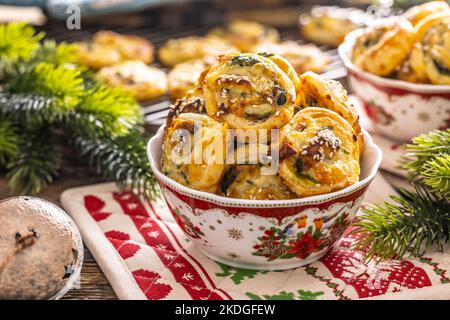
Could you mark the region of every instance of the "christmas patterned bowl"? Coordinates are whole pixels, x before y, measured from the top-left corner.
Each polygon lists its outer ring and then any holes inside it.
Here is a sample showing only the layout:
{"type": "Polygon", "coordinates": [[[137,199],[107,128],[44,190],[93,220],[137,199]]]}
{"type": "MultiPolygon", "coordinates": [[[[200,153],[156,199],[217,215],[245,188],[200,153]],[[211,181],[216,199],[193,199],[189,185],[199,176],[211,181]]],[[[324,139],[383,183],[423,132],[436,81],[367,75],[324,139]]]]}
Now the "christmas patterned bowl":
{"type": "Polygon", "coordinates": [[[339,239],[358,210],[368,186],[375,176],[382,158],[381,151],[373,142],[369,134],[365,131],[366,147],[361,159],[361,173],[359,182],[342,190],[327,194],[291,200],[247,200],[228,198],[192,189],[177,183],[160,172],[164,127],[161,127],[153,138],[149,141],[147,150],[152,170],[158,180],[162,193],[173,216],[186,235],[195,243],[198,249],[213,260],[235,267],[260,270],[280,270],[293,268],[308,264],[322,257],[334,242],[339,239]]]}
{"type": "Polygon", "coordinates": [[[444,129],[450,127],[450,85],[417,84],[399,80],[380,77],[362,70],[351,62],[350,57],[356,39],[365,30],[359,29],[350,33],[338,50],[348,72],[348,77],[351,88],[363,104],[377,132],[391,139],[402,142],[407,141],[422,133],[426,133],[435,129],[444,129]]]}

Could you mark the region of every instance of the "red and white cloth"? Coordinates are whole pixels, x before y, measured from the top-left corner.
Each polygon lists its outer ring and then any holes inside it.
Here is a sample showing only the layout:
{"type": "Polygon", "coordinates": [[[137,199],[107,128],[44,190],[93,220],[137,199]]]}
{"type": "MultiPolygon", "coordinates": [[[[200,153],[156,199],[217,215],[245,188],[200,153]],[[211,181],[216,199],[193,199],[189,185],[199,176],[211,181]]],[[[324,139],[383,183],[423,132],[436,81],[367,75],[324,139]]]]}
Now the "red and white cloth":
{"type": "MultiPolygon", "coordinates": [[[[325,257],[310,265],[292,270],[275,272],[245,270],[226,266],[215,262],[201,254],[176,225],[163,199],[150,203],[130,193],[120,193],[114,184],[102,184],[67,190],[63,194],[60,201],[78,225],[85,243],[99,264],[120,299],[321,299],[359,299],[370,298],[393,299],[450,299],[450,250],[429,253],[421,258],[385,262],[377,265],[373,262],[365,264],[361,253],[350,249],[356,235],[349,236],[348,232],[336,243],[325,257]]],[[[383,151],[382,168],[397,175],[402,175],[402,171],[398,169],[398,161],[403,153],[402,147],[379,135],[373,134],[373,138],[383,151]]],[[[365,204],[386,200],[396,192],[380,173],[371,184],[365,198],[365,204]]],[[[351,97],[360,114],[363,126],[372,132],[370,121],[356,99],[351,97]]],[[[389,182],[401,186],[403,180],[390,177],[389,182]]]]}
{"type": "MultiPolygon", "coordinates": [[[[368,264],[364,263],[361,252],[349,249],[356,236],[346,235],[336,243],[326,256],[310,265],[292,270],[274,272],[245,270],[226,266],[211,260],[199,252],[176,224],[162,199],[151,203],[128,192],[120,193],[114,184],[102,184],[66,190],[62,195],[61,200],[64,207],[71,215],[79,227],[85,243],[99,264],[120,299],[280,299],[353,299],[372,298],[395,299],[450,299],[450,251],[429,253],[423,257],[397,261],[390,261],[377,265],[372,262],[368,264]]],[[[375,179],[366,196],[366,200],[375,201],[386,197],[392,190],[380,175],[375,179]]]]}

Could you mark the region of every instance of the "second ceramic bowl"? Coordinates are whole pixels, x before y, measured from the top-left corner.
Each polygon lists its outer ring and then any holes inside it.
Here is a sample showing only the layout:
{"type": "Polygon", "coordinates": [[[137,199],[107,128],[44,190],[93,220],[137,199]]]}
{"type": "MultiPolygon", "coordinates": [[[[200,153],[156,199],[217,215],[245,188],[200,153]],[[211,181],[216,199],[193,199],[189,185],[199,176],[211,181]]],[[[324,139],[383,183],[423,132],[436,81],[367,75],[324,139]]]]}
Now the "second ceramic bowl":
{"type": "Polygon", "coordinates": [[[381,77],[364,71],[352,63],[350,57],[355,40],[363,33],[365,29],[359,29],[347,35],[344,42],[339,48],[339,54],[347,69],[349,82],[353,91],[363,104],[377,132],[391,139],[402,142],[411,140],[415,136],[437,129],[447,129],[450,125],[450,85],[419,84],[381,77]]]}

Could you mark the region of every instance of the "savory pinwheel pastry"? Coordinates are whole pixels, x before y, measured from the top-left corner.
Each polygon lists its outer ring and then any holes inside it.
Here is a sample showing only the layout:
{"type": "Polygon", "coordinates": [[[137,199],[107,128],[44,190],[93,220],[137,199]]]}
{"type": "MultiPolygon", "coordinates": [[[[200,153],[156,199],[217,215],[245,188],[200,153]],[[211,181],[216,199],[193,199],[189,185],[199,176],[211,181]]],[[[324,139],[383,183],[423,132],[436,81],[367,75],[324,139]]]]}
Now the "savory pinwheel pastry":
{"type": "Polygon", "coordinates": [[[297,73],[301,74],[307,71],[312,71],[318,73],[323,72],[327,65],[331,62],[330,57],[314,45],[309,44],[305,45],[301,45],[294,41],[285,41],[280,43],[265,43],[255,47],[254,52],[268,54],[273,53],[282,56],[287,59],[294,68],[297,73]]]}
{"type": "Polygon", "coordinates": [[[203,97],[194,95],[189,92],[187,96],[176,100],[175,103],[170,106],[170,109],[168,114],[166,123],[166,127],[170,127],[172,122],[174,118],[178,117],[181,113],[191,113],[206,114],[205,103],[203,97]]]}
{"type": "Polygon", "coordinates": [[[353,140],[355,135],[353,129],[347,121],[335,112],[327,109],[311,107],[301,110],[294,116],[290,123],[282,128],[280,142],[280,158],[279,175],[284,183],[294,192],[301,197],[323,194],[339,190],[356,183],[359,179],[360,170],[359,161],[359,148],[357,143],[353,140]]]}
{"type": "Polygon", "coordinates": [[[412,83],[425,83],[429,82],[425,72],[418,72],[414,70],[411,63],[413,59],[417,59],[416,53],[415,52],[414,54],[415,50],[414,48],[408,59],[406,59],[402,65],[392,74],[392,78],[412,83]]]}
{"type": "Polygon", "coordinates": [[[120,54],[123,60],[139,60],[147,64],[151,63],[153,60],[154,50],[154,46],[147,40],[143,38],[131,35],[121,35],[117,33],[110,31],[98,31],[93,37],[92,41],[95,43],[111,47],[117,50],[120,54]]]}
{"type": "Polygon", "coordinates": [[[203,92],[205,99],[207,113],[212,117],[225,122],[232,128],[241,129],[268,130],[281,127],[289,121],[293,114],[296,97],[295,87],[292,81],[279,66],[270,59],[260,55],[247,53],[243,54],[231,53],[219,57],[219,63],[211,67],[205,76],[203,83],[203,92]]]}
{"type": "Polygon", "coordinates": [[[162,70],[147,65],[141,61],[129,61],[114,66],[102,68],[98,73],[98,77],[107,84],[116,87],[122,87],[133,95],[136,99],[140,101],[152,99],[164,95],[167,90],[167,82],[166,75],[162,70]]]}
{"type": "Polygon", "coordinates": [[[276,164],[271,162],[270,149],[266,144],[248,144],[242,143],[235,149],[228,150],[227,161],[227,168],[221,182],[218,194],[228,197],[255,200],[274,200],[289,199],[295,196],[282,182],[278,175],[276,164]],[[234,160],[232,164],[228,159],[234,160]]]}
{"type": "Polygon", "coordinates": [[[101,44],[86,42],[81,42],[76,44],[77,52],[77,62],[82,65],[94,69],[99,69],[105,67],[114,65],[120,63],[122,60],[120,53],[115,49],[110,46],[106,46],[101,44]]]}
{"type": "Polygon", "coordinates": [[[194,36],[168,40],[163,47],[159,49],[159,60],[164,64],[168,66],[173,66],[190,60],[207,58],[212,57],[216,57],[221,54],[237,51],[237,49],[224,39],[213,35],[204,37],[194,36]]]}
{"type": "Polygon", "coordinates": [[[302,33],[305,38],[313,42],[324,45],[335,47],[339,46],[343,41],[346,35],[352,31],[364,26],[370,19],[370,17],[360,10],[355,8],[341,8],[333,6],[318,6],[313,8],[313,9],[309,15],[301,15],[299,19],[302,33]]]}
{"type": "Polygon", "coordinates": [[[415,72],[422,77],[427,78],[432,84],[450,84],[450,10],[435,13],[420,21],[416,27],[416,36],[418,41],[411,54],[411,65],[415,72]]]}
{"type": "Polygon", "coordinates": [[[364,70],[380,76],[388,76],[399,66],[406,60],[413,46],[415,39],[414,29],[410,22],[403,18],[396,18],[394,19],[388,19],[382,24],[378,24],[368,28],[361,36],[357,38],[353,48],[352,56],[352,60],[354,64],[364,70]]]}
{"type": "Polygon", "coordinates": [[[214,193],[218,191],[225,167],[224,163],[225,155],[226,141],[225,126],[206,115],[193,113],[183,113],[172,120],[171,125],[166,130],[163,147],[162,166],[162,171],[165,175],[181,184],[197,190],[214,193]],[[194,137],[195,131],[198,134],[194,137]]]}
{"type": "Polygon", "coordinates": [[[261,52],[257,54],[268,59],[275,63],[290,79],[294,85],[294,86],[297,92],[299,89],[300,84],[300,80],[298,75],[296,71],[292,65],[288,60],[281,56],[276,54],[263,52],[261,52]]]}
{"type": "Polygon", "coordinates": [[[170,96],[175,99],[184,97],[191,90],[199,86],[199,78],[201,74],[209,64],[208,62],[202,59],[193,60],[178,64],[169,72],[167,77],[168,81],[168,88],[170,96]]]}
{"type": "Polygon", "coordinates": [[[275,28],[268,27],[256,22],[239,20],[231,21],[225,28],[216,28],[211,31],[210,34],[218,36],[228,40],[242,52],[254,52],[253,48],[261,43],[272,42],[278,42],[280,38],[278,32],[275,28]]]}
{"type": "Polygon", "coordinates": [[[359,116],[355,108],[349,100],[346,91],[338,81],[331,80],[322,76],[316,74],[312,72],[307,72],[300,76],[300,89],[298,95],[298,105],[300,109],[312,107],[318,107],[328,109],[334,111],[348,122],[353,129],[352,141],[358,144],[358,148],[361,154],[364,147],[364,140],[359,121],[359,116]]]}
{"type": "Polygon", "coordinates": [[[444,1],[429,1],[431,2],[426,2],[420,5],[415,6],[411,8],[404,13],[404,17],[408,19],[412,24],[414,26],[418,24],[421,20],[432,14],[436,12],[445,11],[450,9],[449,5],[444,1]]]}
{"type": "Polygon", "coordinates": [[[260,174],[262,166],[258,164],[253,165],[239,165],[233,166],[226,171],[220,185],[220,195],[233,198],[256,200],[276,200],[291,199],[296,196],[283,183],[278,175],[279,174],[265,175],[260,174]]]}

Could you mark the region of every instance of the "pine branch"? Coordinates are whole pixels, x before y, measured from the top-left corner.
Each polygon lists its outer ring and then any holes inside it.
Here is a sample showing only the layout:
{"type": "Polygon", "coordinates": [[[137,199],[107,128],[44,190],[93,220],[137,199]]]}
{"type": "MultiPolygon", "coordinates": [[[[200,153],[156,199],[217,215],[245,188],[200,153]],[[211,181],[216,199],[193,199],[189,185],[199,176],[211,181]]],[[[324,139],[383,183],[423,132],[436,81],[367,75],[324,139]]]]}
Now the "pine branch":
{"type": "Polygon", "coordinates": [[[438,155],[443,154],[450,154],[450,129],[443,131],[433,131],[429,133],[420,135],[412,139],[414,143],[406,145],[406,154],[403,160],[403,167],[409,171],[413,177],[418,177],[422,173],[424,164],[438,155]]]}
{"type": "Polygon", "coordinates": [[[53,122],[61,116],[52,110],[51,106],[54,99],[51,97],[45,97],[29,94],[20,94],[0,93],[0,116],[6,119],[19,123],[27,124],[31,127],[39,127],[48,122],[53,122]]]}
{"type": "Polygon", "coordinates": [[[101,135],[118,136],[126,134],[135,127],[141,125],[142,121],[142,115],[139,106],[133,98],[120,89],[107,87],[101,85],[97,85],[86,92],[81,102],[67,120],[69,126],[75,131],[91,137],[96,137],[101,135]]]}
{"type": "Polygon", "coordinates": [[[19,137],[17,128],[9,121],[0,118],[0,166],[6,166],[12,158],[17,157],[18,153],[18,143],[19,137]]]}
{"type": "Polygon", "coordinates": [[[450,198],[450,154],[441,154],[436,156],[435,156],[429,160],[423,165],[421,175],[424,184],[429,187],[432,192],[434,192],[442,198],[446,199],[450,198]]]}
{"type": "Polygon", "coordinates": [[[351,233],[362,233],[363,237],[356,242],[355,248],[367,250],[365,254],[366,259],[372,259],[383,260],[402,257],[407,254],[414,255],[421,255],[424,249],[435,247],[443,251],[443,245],[450,239],[450,203],[445,199],[440,198],[421,186],[416,186],[413,192],[400,189],[400,196],[391,196],[394,204],[386,203],[376,204],[365,210],[363,214],[355,224],[356,228],[351,233]]]}
{"type": "Polygon", "coordinates": [[[22,131],[18,145],[19,151],[18,155],[11,160],[7,168],[8,170],[7,177],[9,180],[9,184],[14,193],[20,194],[39,193],[46,185],[51,183],[58,174],[61,160],[61,153],[57,146],[48,129],[40,129],[31,131],[22,131]]]}
{"type": "Polygon", "coordinates": [[[39,63],[31,70],[18,74],[7,87],[8,91],[0,94],[0,113],[8,118],[15,119],[21,122],[25,121],[31,126],[41,126],[45,123],[51,123],[62,120],[70,111],[74,109],[81,100],[83,95],[83,81],[80,71],[72,67],[66,66],[57,66],[47,63],[39,63]]]}
{"type": "Polygon", "coordinates": [[[44,34],[43,33],[35,34],[34,28],[24,23],[10,23],[8,24],[0,25],[0,57],[2,61],[15,62],[21,60],[27,60],[31,58],[39,46],[39,41],[43,38],[44,34]]]}
{"type": "Polygon", "coordinates": [[[75,63],[76,59],[76,45],[72,44],[64,43],[64,42],[57,44],[54,40],[50,40],[46,39],[38,49],[35,55],[32,60],[32,63],[38,63],[45,62],[53,64],[56,66],[73,63],[75,63]]]}
{"type": "Polygon", "coordinates": [[[55,99],[52,104],[52,107],[56,108],[59,113],[64,113],[73,108],[79,103],[83,94],[83,80],[80,76],[80,70],[73,67],[64,65],[58,66],[48,63],[43,62],[36,65],[36,67],[30,72],[20,74],[13,80],[8,88],[11,93],[33,94],[46,97],[54,97],[55,99]]]}
{"type": "Polygon", "coordinates": [[[151,171],[148,159],[146,153],[146,138],[141,132],[134,130],[125,135],[114,138],[105,136],[100,139],[81,135],[74,133],[72,136],[72,143],[75,148],[80,154],[88,159],[90,164],[96,168],[98,173],[108,180],[117,182],[123,187],[145,195],[151,199],[157,198],[158,193],[156,180],[151,171]]]}
{"type": "Polygon", "coordinates": [[[56,125],[66,130],[77,150],[89,158],[90,162],[106,178],[145,194],[152,198],[157,194],[156,181],[150,169],[146,153],[146,138],[141,132],[142,117],[139,105],[120,89],[109,88],[99,84],[92,73],[70,64],[75,60],[75,49],[73,45],[63,44],[58,45],[53,41],[46,41],[40,46],[39,41],[43,34],[34,35],[33,28],[23,25],[12,24],[0,28],[0,78],[3,82],[3,90],[0,94],[0,118],[21,124],[21,135],[16,144],[18,150],[8,164],[10,184],[14,191],[19,193],[38,192],[57,175],[61,155],[48,131],[30,132],[30,128],[48,128],[52,125],[56,125]]]}

